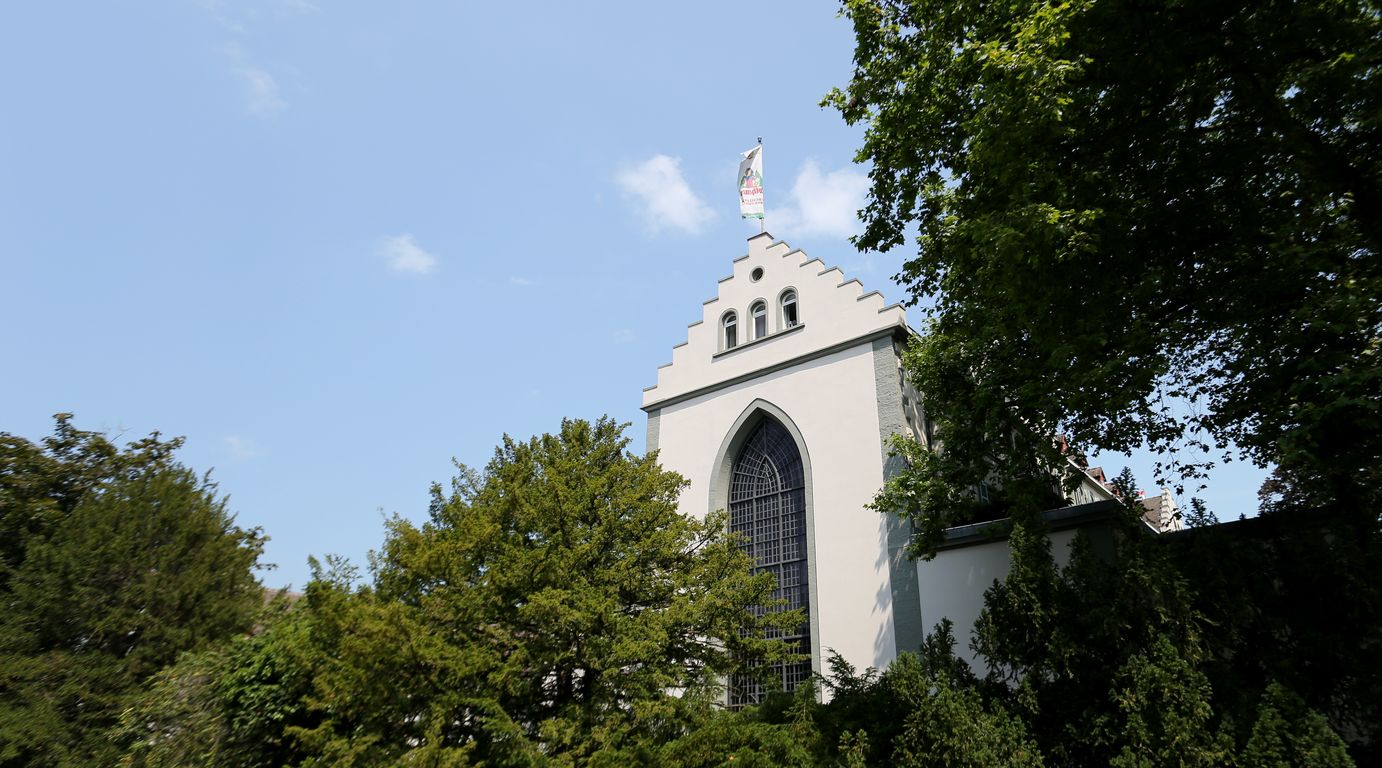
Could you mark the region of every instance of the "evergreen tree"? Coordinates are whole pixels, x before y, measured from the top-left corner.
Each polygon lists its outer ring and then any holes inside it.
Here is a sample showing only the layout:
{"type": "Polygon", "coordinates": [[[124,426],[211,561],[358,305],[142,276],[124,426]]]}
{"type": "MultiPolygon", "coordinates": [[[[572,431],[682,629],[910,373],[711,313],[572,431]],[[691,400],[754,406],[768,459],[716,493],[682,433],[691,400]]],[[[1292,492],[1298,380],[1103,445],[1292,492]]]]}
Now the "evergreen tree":
{"type": "Polygon", "coordinates": [[[430,523],[418,529],[400,521],[393,524],[376,576],[380,595],[416,609],[425,626],[445,628],[456,644],[477,652],[489,720],[499,719],[549,752],[582,755],[621,747],[632,735],[655,733],[684,703],[667,692],[676,690],[688,701],[719,696],[720,680],[749,661],[786,657],[783,644],[763,638],[765,632],[800,622],[798,614],[769,614],[755,621],[750,607],[771,602],[772,576],[751,576],[748,559],[727,535],[722,514],[700,521],[678,514],[676,503],[686,481],[657,467],[656,456],[631,456],[619,425],[605,418],[595,423],[564,421],[560,432],[521,443],[506,438],[483,474],[464,471],[447,497],[435,489],[430,523]]]}
{"type": "Polygon", "coordinates": [[[0,631],[0,765],[84,765],[113,763],[119,752],[108,732],[140,685],[184,651],[197,650],[248,628],[260,601],[260,587],[252,572],[264,542],[258,531],[238,529],[212,484],[171,459],[180,441],[159,442],[157,435],[118,452],[101,436],[75,431],[61,416],[56,434],[42,449],[6,434],[0,488],[7,530],[18,533],[23,547],[8,547],[0,631]]]}
{"type": "Polygon", "coordinates": [[[267,768],[297,764],[304,756],[290,732],[314,724],[308,712],[312,670],[320,665],[309,640],[306,603],[278,595],[256,618],[256,632],[236,637],[202,651],[186,653],[148,681],[143,692],[123,711],[116,741],[129,746],[121,765],[127,768],[267,768]]]}
{"type": "Polygon", "coordinates": [[[1308,708],[1300,698],[1275,681],[1264,691],[1259,710],[1259,716],[1252,729],[1251,735],[1239,759],[1239,764],[1245,768],[1276,768],[1280,766],[1311,766],[1315,768],[1344,768],[1353,764],[1344,743],[1322,715],[1308,708]]]}
{"type": "Polygon", "coordinates": [[[429,520],[420,526],[392,519],[383,549],[373,557],[374,583],[363,587],[338,566],[314,578],[305,595],[297,660],[311,686],[286,731],[302,765],[374,765],[383,763],[529,765],[618,765],[654,761],[658,748],[701,725],[714,730],[718,721],[706,718],[729,674],[795,656],[774,634],[803,620],[799,612],[755,612],[754,605],[772,605],[772,575],[752,575],[748,558],[728,534],[723,514],[699,520],[679,515],[676,501],[686,481],[658,467],[655,456],[632,456],[618,424],[604,418],[596,422],[564,421],[560,432],[521,442],[506,438],[482,473],[462,467],[448,494],[434,486],[429,520]]]}

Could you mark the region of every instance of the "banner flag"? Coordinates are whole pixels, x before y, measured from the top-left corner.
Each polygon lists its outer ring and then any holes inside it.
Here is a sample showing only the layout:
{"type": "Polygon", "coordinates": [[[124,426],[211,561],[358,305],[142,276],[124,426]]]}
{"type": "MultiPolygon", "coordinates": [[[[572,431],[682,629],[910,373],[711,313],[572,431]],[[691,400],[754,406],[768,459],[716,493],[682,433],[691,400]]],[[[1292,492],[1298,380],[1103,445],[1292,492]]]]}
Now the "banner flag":
{"type": "Polygon", "coordinates": [[[764,218],[764,197],[762,181],[762,145],[760,144],[743,153],[739,169],[739,189],[741,212],[741,217],[745,219],[755,218],[760,220],[764,218]]]}

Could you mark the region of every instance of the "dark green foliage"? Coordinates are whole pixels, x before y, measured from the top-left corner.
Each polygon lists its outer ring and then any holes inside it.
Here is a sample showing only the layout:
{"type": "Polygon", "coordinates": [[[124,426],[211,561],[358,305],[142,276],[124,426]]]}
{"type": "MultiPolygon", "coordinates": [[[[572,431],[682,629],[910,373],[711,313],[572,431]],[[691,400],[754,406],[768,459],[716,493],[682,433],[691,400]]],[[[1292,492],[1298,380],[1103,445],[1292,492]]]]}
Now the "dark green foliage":
{"type": "Polygon", "coordinates": [[[929,517],[952,521],[969,513],[956,492],[993,473],[1017,502],[1036,499],[1040,477],[1064,466],[1046,435],[1061,433],[1078,449],[1128,451],[1145,443],[1165,456],[1168,474],[1195,474],[1237,445],[1253,462],[1282,465],[1313,499],[1374,510],[1382,476],[1382,112],[1382,15],[1367,2],[1227,2],[1214,5],[1092,0],[1055,4],[1033,0],[844,0],[857,40],[853,79],[826,100],[868,131],[857,159],[871,164],[872,186],[859,247],[887,251],[917,231],[917,252],[898,275],[916,301],[931,308],[929,325],[905,360],[946,453],[913,466],[920,478],[898,481],[894,500],[922,521],[923,550],[936,543],[929,517]],[[1034,430],[1012,435],[1015,422],[1034,430]]]}
{"type": "Polygon", "coordinates": [[[521,442],[506,438],[483,473],[461,468],[449,494],[435,487],[429,520],[420,527],[395,518],[381,552],[373,556],[374,584],[363,587],[351,567],[334,559],[316,572],[302,599],[255,637],[235,642],[215,656],[185,657],[142,705],[152,715],[128,720],[127,725],[152,722],[147,748],[131,764],[172,765],[165,757],[192,754],[199,734],[219,743],[209,765],[371,766],[376,765],[699,765],[730,744],[751,764],[790,764],[803,749],[769,727],[711,714],[725,677],[749,663],[790,657],[785,645],[764,635],[802,621],[799,611],[755,618],[749,607],[771,601],[772,577],[750,575],[750,562],[728,535],[722,514],[700,521],[679,515],[676,501],[685,481],[659,468],[654,457],[631,456],[619,425],[604,418],[597,422],[563,421],[561,432],[521,442]],[[172,712],[173,723],[157,719],[158,712],[172,712]]]}
{"type": "MultiPolygon", "coordinates": [[[[280,599],[260,613],[256,631],[215,643],[172,635],[191,650],[179,656],[85,651],[86,643],[120,641],[80,627],[90,573],[74,566],[40,578],[69,539],[95,552],[113,544],[73,531],[33,543],[13,581],[13,595],[45,594],[30,607],[56,606],[30,635],[9,631],[5,638],[67,637],[67,648],[6,658],[7,707],[0,711],[10,764],[114,763],[123,745],[125,766],[626,765],[808,765],[839,766],[1352,764],[1339,732],[1372,739],[1377,720],[1376,607],[1378,532],[1355,530],[1357,518],[1253,536],[1230,536],[1233,525],[1178,538],[1146,536],[1133,506],[1101,532],[1076,538],[1067,566],[1059,568],[1037,515],[1008,522],[1012,567],[988,592],[972,645],[988,668],[982,679],[957,655],[948,621],[884,671],[854,669],[839,656],[829,658],[825,704],[810,685],[739,713],[718,712],[719,682],[747,659],[783,653],[756,633],[800,618],[780,615],[757,624],[746,607],[770,595],[770,580],[752,575],[718,516],[701,523],[675,513],[682,480],[627,452],[617,424],[565,422],[561,434],[503,444],[483,474],[462,469],[451,494],[435,493],[429,522],[420,527],[395,519],[367,587],[349,564],[328,557],[299,601],[280,599]],[[1361,600],[1331,617],[1338,603],[1303,598],[1337,582],[1361,600]],[[134,696],[131,668],[157,670],[134,696]]],[[[200,487],[175,467],[107,483],[108,508],[128,512],[134,488],[157,489],[161,499],[200,487]]],[[[1251,525],[1290,526],[1284,510],[1251,525]]],[[[131,614],[110,610],[111,622],[128,621],[131,614]]]]}
{"type": "Polygon", "coordinates": [[[769,723],[762,720],[752,711],[737,713],[719,713],[697,727],[688,734],[663,746],[653,764],[670,768],[718,768],[722,766],[740,766],[758,768],[805,768],[819,764],[812,753],[810,737],[804,739],[801,730],[787,725],[769,723]]]}
{"type": "Polygon", "coordinates": [[[1301,699],[1279,684],[1272,682],[1262,697],[1258,720],[1254,723],[1251,735],[1238,763],[1245,768],[1275,768],[1279,766],[1309,766],[1321,768],[1341,768],[1353,764],[1342,741],[1329,725],[1324,717],[1306,707],[1301,699]]]}
{"type": "Polygon", "coordinates": [[[179,652],[245,629],[261,599],[261,591],[251,572],[261,545],[257,534],[236,528],[213,488],[184,467],[168,467],[134,477],[113,480],[87,496],[46,540],[30,540],[23,564],[13,572],[7,596],[11,614],[5,624],[16,647],[35,652],[98,653],[121,659],[121,665],[133,679],[142,679],[171,663],[179,652]]]}
{"type": "Polygon", "coordinates": [[[1209,509],[1204,501],[1197,497],[1193,497],[1184,513],[1183,522],[1188,528],[1198,528],[1216,525],[1220,522],[1215,514],[1209,509]]]}
{"type": "Polygon", "coordinates": [[[1382,719],[1382,662],[1375,650],[1382,646],[1382,525],[1366,523],[1351,515],[1296,510],[1196,531],[1165,548],[1175,570],[1195,585],[1195,608],[1211,620],[1201,624],[1205,645],[1213,651],[1201,666],[1219,694],[1221,706],[1245,712],[1256,706],[1256,697],[1274,681],[1291,690],[1360,748],[1363,741],[1372,745],[1355,755],[1376,762],[1382,719]]]}
{"type": "Polygon", "coordinates": [[[619,425],[604,418],[598,422],[564,421],[560,433],[518,442],[506,438],[483,474],[463,469],[448,496],[434,488],[430,521],[420,528],[396,520],[377,564],[376,583],[381,609],[397,610],[399,627],[415,621],[429,644],[415,651],[420,662],[436,665],[426,679],[449,678],[444,688],[466,691],[470,701],[437,691],[436,710],[420,717],[424,740],[475,746],[476,759],[485,759],[513,736],[575,761],[622,745],[674,722],[685,703],[719,696],[719,680],[747,660],[786,656],[782,643],[761,639],[763,630],[801,622],[799,613],[752,619],[748,606],[770,599],[772,576],[750,576],[748,559],[729,540],[721,514],[701,522],[678,514],[676,503],[685,481],[659,468],[654,457],[631,456],[619,425]],[[682,690],[682,700],[667,696],[669,690],[682,690]]]}
{"type": "Polygon", "coordinates": [[[1212,767],[1226,764],[1234,744],[1227,731],[1215,728],[1215,713],[1211,703],[1212,690],[1204,674],[1196,668],[1194,655],[1176,646],[1165,636],[1156,639],[1150,647],[1138,649],[1114,678],[1113,711],[1106,717],[1110,746],[1119,750],[1109,764],[1121,768],[1150,767],[1171,764],[1212,767]]]}
{"type": "MultiPolygon", "coordinates": [[[[1319,520],[1280,540],[1216,539],[1214,529],[1171,540],[1143,534],[1130,511],[1116,529],[1116,556],[1100,558],[1083,535],[1075,540],[1068,566],[1057,568],[1035,523],[1019,522],[1012,531],[1013,568],[1008,577],[988,590],[974,645],[990,666],[991,694],[1012,701],[1050,760],[1063,764],[1163,765],[1168,764],[1229,765],[1251,754],[1250,736],[1261,714],[1259,698],[1274,687],[1306,694],[1285,716],[1287,730],[1319,749],[1339,751],[1339,728],[1373,740],[1378,668],[1366,649],[1376,646],[1375,594],[1354,594],[1357,604],[1340,616],[1326,618],[1330,602],[1296,603],[1325,581],[1375,583],[1377,578],[1358,573],[1346,579],[1338,568],[1325,567],[1318,580],[1294,569],[1305,566],[1277,550],[1300,551],[1298,540],[1319,540],[1319,520]]],[[[1358,570],[1356,559],[1341,570],[1358,570]]]]}
{"type": "Polygon", "coordinates": [[[266,768],[294,764],[301,756],[287,732],[311,724],[307,709],[313,663],[308,642],[305,603],[293,604],[280,595],[258,617],[259,630],[201,652],[186,654],[149,680],[144,692],[122,714],[117,741],[131,745],[121,765],[134,767],[266,768]]]}
{"type": "MultiPolygon", "coordinates": [[[[787,709],[763,707],[740,714],[741,724],[729,722],[717,727],[724,733],[737,733],[740,740],[751,734],[762,743],[789,738],[810,756],[816,766],[1042,766],[1042,756],[1021,719],[1010,713],[995,696],[987,694],[966,663],[954,655],[950,622],[944,620],[926,640],[920,654],[903,653],[883,672],[871,669],[860,672],[834,653],[829,660],[830,673],[822,680],[831,697],[827,704],[818,704],[812,691],[802,691],[787,709]]],[[[701,744],[708,736],[698,731],[683,741],[701,744]]]]}
{"type": "Polygon", "coordinates": [[[171,465],[173,453],[182,445],[181,437],[163,441],[157,433],[132,443],[124,451],[100,433],[78,430],[71,425],[71,414],[56,414],[54,434],[43,439],[40,445],[7,433],[0,433],[0,590],[5,587],[13,570],[22,563],[30,537],[44,538],[63,523],[87,493],[112,480],[171,465]]]}
{"type": "Polygon", "coordinates": [[[156,435],[118,451],[102,436],[71,429],[66,417],[59,417],[57,432],[42,448],[5,434],[0,489],[6,530],[23,546],[8,546],[0,597],[6,610],[0,616],[0,765],[84,765],[114,762],[120,751],[107,732],[140,685],[183,652],[201,649],[248,628],[260,601],[260,588],[252,573],[264,541],[258,532],[237,528],[212,484],[171,460],[179,441],[160,442],[156,435]]]}
{"type": "Polygon", "coordinates": [[[1134,607],[1155,581],[1168,575],[1156,541],[1144,553],[1139,544],[1126,553],[1139,561],[1127,568],[1101,561],[1081,546],[1068,568],[1056,568],[1041,546],[1026,545],[1027,566],[996,585],[987,602],[990,610],[1007,595],[1030,594],[1024,582],[1046,581],[1049,620],[1028,624],[1010,617],[1000,625],[987,613],[984,644],[1002,654],[1024,649],[1026,662],[1009,661],[988,681],[977,679],[967,663],[955,656],[950,624],[943,621],[926,640],[919,654],[904,653],[884,671],[858,671],[835,655],[824,683],[832,698],[822,705],[808,692],[784,706],[762,707],[703,723],[659,756],[667,765],[724,765],[731,755],[758,764],[841,766],[1195,765],[1216,766],[1354,765],[1342,740],[1324,716],[1281,683],[1269,682],[1244,699],[1216,691],[1205,671],[1203,644],[1185,630],[1200,623],[1189,605],[1170,605],[1189,595],[1181,586],[1155,606],[1134,607]],[[1100,607],[1117,589],[1083,598],[1075,590],[1090,568],[1112,568],[1099,577],[1134,593],[1124,601],[1100,607]],[[1094,614],[1068,636],[1052,634],[1050,627],[1078,623],[1077,612],[1094,614]],[[1084,648],[1061,645],[1075,637],[1089,638],[1084,648]],[[1090,630],[1103,623],[1106,635],[1090,630]]]}
{"type": "Polygon", "coordinates": [[[231,663],[228,653],[218,647],[201,652],[185,654],[176,664],[161,671],[147,682],[147,692],[132,702],[121,715],[121,728],[117,738],[131,745],[120,765],[127,766],[204,766],[211,768],[227,765],[224,759],[229,732],[218,689],[231,663]]]}
{"type": "Polygon", "coordinates": [[[972,0],[844,0],[857,40],[854,78],[826,100],[867,131],[858,160],[871,163],[871,193],[857,246],[878,251],[900,246],[915,227],[917,251],[897,275],[930,318],[903,361],[925,401],[941,451],[896,444],[908,468],[889,481],[875,505],[913,518],[917,554],[931,555],[947,526],[987,517],[970,490],[983,478],[1001,486],[1001,514],[1012,518],[1013,572],[989,592],[973,646],[991,668],[981,692],[1020,717],[1050,763],[1081,765],[1248,764],[1336,759],[1339,733],[1376,744],[1378,673],[1378,510],[1382,497],[1382,263],[1382,17],[1375,4],[1356,2],[1150,4],[1111,0],[980,2],[972,0]],[[1150,543],[1130,510],[1098,543],[1078,542],[1067,568],[1056,569],[1038,512],[1052,507],[1052,478],[1073,478],[1057,433],[1077,450],[1127,451],[1145,444],[1165,458],[1157,478],[1194,478],[1216,462],[1242,457],[1277,469],[1262,493],[1262,510],[1281,524],[1260,536],[1218,535],[1203,504],[1190,504],[1194,539],[1150,543]]]}

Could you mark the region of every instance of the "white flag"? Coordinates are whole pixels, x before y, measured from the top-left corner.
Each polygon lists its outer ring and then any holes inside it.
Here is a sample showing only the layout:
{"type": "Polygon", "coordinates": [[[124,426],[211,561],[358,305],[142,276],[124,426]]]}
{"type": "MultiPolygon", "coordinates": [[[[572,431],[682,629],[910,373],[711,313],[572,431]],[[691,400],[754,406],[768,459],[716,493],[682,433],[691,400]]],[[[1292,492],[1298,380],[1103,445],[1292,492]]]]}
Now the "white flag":
{"type": "Polygon", "coordinates": [[[742,219],[756,218],[760,220],[764,218],[764,198],[762,176],[762,145],[760,144],[743,153],[739,169],[739,190],[742,219]]]}

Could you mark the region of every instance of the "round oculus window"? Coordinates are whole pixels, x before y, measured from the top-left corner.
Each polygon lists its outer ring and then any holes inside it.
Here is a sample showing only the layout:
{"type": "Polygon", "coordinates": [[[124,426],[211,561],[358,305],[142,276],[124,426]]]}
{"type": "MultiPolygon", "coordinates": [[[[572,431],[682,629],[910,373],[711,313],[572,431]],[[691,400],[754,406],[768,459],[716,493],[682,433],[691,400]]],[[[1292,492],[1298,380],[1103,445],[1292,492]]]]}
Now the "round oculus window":
{"type": "Polygon", "coordinates": [[[750,276],[751,280],[755,282],[759,280],[763,277],[764,272],[763,268],[759,267],[754,269],[753,269],[750,276]]]}

